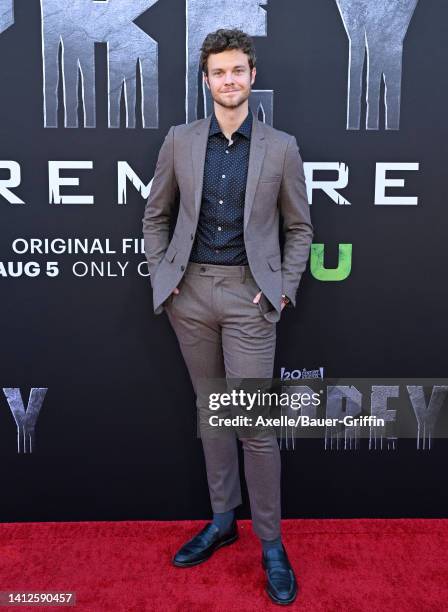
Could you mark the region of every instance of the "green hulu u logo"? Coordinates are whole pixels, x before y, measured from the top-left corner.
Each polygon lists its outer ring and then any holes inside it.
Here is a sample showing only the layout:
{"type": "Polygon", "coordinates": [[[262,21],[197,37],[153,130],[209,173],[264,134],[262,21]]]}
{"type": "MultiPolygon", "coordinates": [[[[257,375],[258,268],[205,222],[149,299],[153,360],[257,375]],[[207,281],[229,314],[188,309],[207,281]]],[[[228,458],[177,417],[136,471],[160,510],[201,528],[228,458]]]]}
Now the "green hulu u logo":
{"type": "Polygon", "coordinates": [[[327,281],[340,281],[346,279],[349,275],[351,271],[352,255],[352,244],[339,244],[338,265],[336,268],[325,268],[324,263],[324,244],[314,243],[311,245],[310,268],[311,273],[316,280],[327,281]]]}

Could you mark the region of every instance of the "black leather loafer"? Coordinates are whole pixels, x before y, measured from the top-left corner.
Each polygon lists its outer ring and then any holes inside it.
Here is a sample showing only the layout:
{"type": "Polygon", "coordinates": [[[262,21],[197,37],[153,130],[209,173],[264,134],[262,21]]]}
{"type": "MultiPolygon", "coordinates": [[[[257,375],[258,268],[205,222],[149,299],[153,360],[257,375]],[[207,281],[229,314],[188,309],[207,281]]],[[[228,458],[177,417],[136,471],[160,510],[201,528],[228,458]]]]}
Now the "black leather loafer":
{"type": "Polygon", "coordinates": [[[238,539],[238,532],[236,520],[234,520],[229,530],[221,536],[217,527],[213,523],[209,523],[195,536],[179,549],[173,559],[173,564],[178,567],[190,567],[206,561],[216,550],[223,546],[228,545],[234,542],[238,539]]]}
{"type": "Polygon", "coordinates": [[[297,597],[298,587],[294,572],[291,566],[284,547],[281,549],[272,549],[262,554],[262,565],[265,570],[267,581],[266,590],[269,596],[275,603],[286,605],[292,603],[297,597]]]}

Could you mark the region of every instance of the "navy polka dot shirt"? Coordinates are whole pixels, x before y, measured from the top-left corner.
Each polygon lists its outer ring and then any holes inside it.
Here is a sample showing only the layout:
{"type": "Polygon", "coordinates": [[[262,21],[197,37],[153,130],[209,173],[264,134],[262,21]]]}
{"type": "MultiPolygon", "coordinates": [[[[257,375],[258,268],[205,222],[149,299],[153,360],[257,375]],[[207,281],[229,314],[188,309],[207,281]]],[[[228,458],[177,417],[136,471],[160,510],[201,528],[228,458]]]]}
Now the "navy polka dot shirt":
{"type": "Polygon", "coordinates": [[[233,133],[230,142],[222,132],[214,112],[211,119],[204,169],[202,199],[196,236],[189,261],[201,263],[232,265],[248,265],[244,241],[244,208],[252,124],[252,113],[250,109],[247,117],[238,129],[233,133]]]}

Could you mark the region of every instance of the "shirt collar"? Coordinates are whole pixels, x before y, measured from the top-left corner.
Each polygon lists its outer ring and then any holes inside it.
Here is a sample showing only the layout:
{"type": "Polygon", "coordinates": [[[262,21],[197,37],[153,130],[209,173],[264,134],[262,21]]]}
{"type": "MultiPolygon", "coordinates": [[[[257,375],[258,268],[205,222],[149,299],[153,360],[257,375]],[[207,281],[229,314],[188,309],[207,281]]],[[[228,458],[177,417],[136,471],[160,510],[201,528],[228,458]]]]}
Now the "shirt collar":
{"type": "MultiPolygon", "coordinates": [[[[235,132],[240,134],[250,140],[251,136],[252,126],[252,112],[250,109],[246,118],[240,126],[235,132]]],[[[216,134],[222,133],[221,129],[218,122],[214,112],[212,114],[210,125],[209,136],[212,136],[216,134]]]]}

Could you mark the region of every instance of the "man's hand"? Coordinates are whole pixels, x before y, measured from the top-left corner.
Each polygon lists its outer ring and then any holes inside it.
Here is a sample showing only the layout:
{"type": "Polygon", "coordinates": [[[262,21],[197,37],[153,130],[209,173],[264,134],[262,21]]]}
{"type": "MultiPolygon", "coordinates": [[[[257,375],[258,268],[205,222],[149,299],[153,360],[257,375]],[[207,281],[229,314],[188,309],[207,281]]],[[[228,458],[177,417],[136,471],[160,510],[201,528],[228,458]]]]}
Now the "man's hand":
{"type": "Polygon", "coordinates": [[[172,293],[177,295],[178,293],[179,295],[180,290],[176,287],[172,292],[172,293]]]}
{"type": "MultiPolygon", "coordinates": [[[[260,291],[261,292],[257,293],[253,300],[253,303],[258,303],[261,298],[262,292],[260,291]]],[[[286,305],[282,300],[281,305],[281,312],[286,305]]]]}

